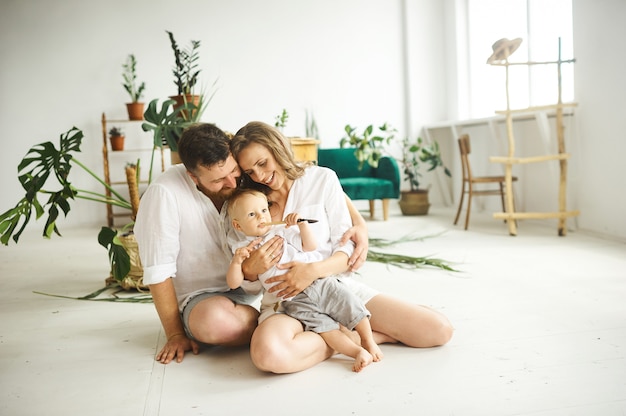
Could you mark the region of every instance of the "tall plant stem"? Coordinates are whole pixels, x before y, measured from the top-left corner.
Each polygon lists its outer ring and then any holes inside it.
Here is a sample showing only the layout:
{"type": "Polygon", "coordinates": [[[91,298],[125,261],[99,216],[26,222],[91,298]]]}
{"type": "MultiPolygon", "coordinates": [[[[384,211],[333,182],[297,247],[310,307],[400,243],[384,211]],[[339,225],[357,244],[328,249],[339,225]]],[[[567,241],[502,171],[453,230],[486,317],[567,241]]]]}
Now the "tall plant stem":
{"type": "Polygon", "coordinates": [[[92,171],[89,168],[74,157],[72,157],[71,161],[75,163],[83,169],[106,188],[121,201],[126,202],[130,207],[130,203],[120,194],[107,184],[92,171]]]}

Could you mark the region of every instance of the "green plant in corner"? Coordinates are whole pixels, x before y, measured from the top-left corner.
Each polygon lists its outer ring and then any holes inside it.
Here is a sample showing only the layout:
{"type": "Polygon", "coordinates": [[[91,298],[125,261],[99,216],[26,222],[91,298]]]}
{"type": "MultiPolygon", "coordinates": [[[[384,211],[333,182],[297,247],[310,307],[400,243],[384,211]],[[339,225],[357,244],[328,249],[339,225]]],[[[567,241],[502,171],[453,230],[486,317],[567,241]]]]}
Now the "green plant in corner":
{"type": "Polygon", "coordinates": [[[172,32],[166,31],[169,37],[172,49],[174,53],[175,61],[175,65],[173,68],[173,74],[175,78],[174,82],[177,87],[178,94],[192,94],[193,88],[197,82],[198,76],[201,71],[198,67],[200,41],[191,40],[188,48],[184,49],[180,49],[176,41],[172,32]]]}
{"type": "Polygon", "coordinates": [[[449,169],[444,165],[438,143],[436,141],[430,144],[426,143],[420,136],[415,141],[411,141],[408,137],[404,137],[401,142],[402,150],[402,158],[397,159],[402,168],[405,178],[409,183],[411,191],[417,191],[420,187],[420,178],[421,174],[420,169],[421,162],[428,165],[428,172],[435,170],[438,167],[442,167],[446,176],[451,177],[449,169]]]}
{"type": "Polygon", "coordinates": [[[379,127],[377,134],[374,134],[374,129],[373,125],[367,126],[360,135],[355,127],[353,127],[349,124],[345,126],[345,131],[346,135],[340,140],[340,147],[350,146],[355,148],[355,156],[359,162],[359,168],[362,168],[366,161],[371,166],[376,168],[380,159],[383,155],[384,150],[384,146],[389,145],[394,139],[397,131],[386,123],[379,127]]]}
{"type": "Polygon", "coordinates": [[[124,82],[122,85],[127,92],[131,98],[131,102],[136,103],[142,98],[146,83],[142,82],[138,85],[137,79],[136,66],[137,62],[134,54],[129,54],[126,61],[122,66],[124,70],[122,74],[124,82]]]}

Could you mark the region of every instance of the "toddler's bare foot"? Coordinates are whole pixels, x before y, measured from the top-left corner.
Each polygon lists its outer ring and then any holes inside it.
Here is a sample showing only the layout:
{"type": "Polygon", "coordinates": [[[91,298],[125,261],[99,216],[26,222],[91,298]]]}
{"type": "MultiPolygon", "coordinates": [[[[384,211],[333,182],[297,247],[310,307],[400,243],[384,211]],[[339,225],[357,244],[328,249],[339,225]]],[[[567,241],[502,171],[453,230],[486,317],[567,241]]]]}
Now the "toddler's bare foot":
{"type": "Polygon", "coordinates": [[[368,341],[364,340],[363,344],[363,348],[364,348],[372,355],[374,363],[382,360],[384,356],[383,352],[380,348],[376,343],[372,341],[368,341]]]}
{"type": "Polygon", "coordinates": [[[364,349],[360,349],[362,350],[359,352],[355,358],[355,361],[353,367],[353,371],[355,372],[359,372],[368,365],[372,363],[373,359],[373,357],[369,352],[364,349]]]}

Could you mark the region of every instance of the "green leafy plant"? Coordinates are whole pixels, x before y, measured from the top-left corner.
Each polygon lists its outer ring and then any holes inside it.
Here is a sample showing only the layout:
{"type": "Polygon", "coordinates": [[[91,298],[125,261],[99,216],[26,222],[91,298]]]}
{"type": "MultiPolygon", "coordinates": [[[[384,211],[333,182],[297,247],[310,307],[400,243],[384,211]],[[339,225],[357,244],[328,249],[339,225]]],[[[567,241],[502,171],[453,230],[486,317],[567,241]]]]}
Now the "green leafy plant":
{"type": "Polygon", "coordinates": [[[420,136],[414,142],[405,136],[401,141],[402,149],[402,158],[397,159],[401,166],[406,179],[409,183],[411,192],[420,189],[420,167],[421,163],[429,165],[427,171],[432,171],[441,166],[447,176],[451,176],[449,169],[444,164],[441,155],[439,146],[436,141],[430,144],[425,142],[420,136]]]}
{"type": "Polygon", "coordinates": [[[137,79],[136,66],[137,62],[135,57],[133,54],[129,54],[126,61],[122,66],[124,70],[122,74],[124,81],[123,86],[130,96],[133,103],[138,102],[142,98],[146,83],[142,82],[138,85],[137,79]]]}
{"type": "MultiPolygon", "coordinates": [[[[16,244],[34,214],[36,219],[42,218],[47,208],[48,215],[42,234],[44,238],[51,238],[52,234],[61,235],[56,223],[61,213],[67,216],[71,209],[71,201],[82,199],[119,206],[123,208],[132,209],[131,204],[113,188],[109,186],[91,170],[77,159],[73,153],[79,153],[84,132],[75,127],[60,135],[58,150],[51,141],[38,144],[31,148],[18,166],[18,179],[25,191],[24,197],[12,208],[0,215],[0,242],[7,246],[11,237],[16,244]],[[98,193],[73,187],[70,178],[73,166],[78,166],[111,192],[111,197],[98,193]],[[61,187],[57,190],[50,190],[43,188],[50,182],[55,182],[61,187]],[[48,199],[44,202],[39,200],[40,196],[48,199]]],[[[110,263],[115,266],[112,271],[116,280],[121,280],[130,271],[130,261],[128,253],[119,250],[113,238],[113,244],[109,248],[110,263]]],[[[117,233],[113,230],[109,229],[108,234],[117,233]]]]}
{"type": "Polygon", "coordinates": [[[122,233],[128,232],[128,229],[134,224],[130,223],[123,227],[123,228],[120,232],[109,227],[102,227],[98,235],[98,243],[107,250],[108,254],[109,262],[111,269],[111,273],[117,281],[121,281],[130,272],[130,257],[119,237],[121,232],[122,233]]]}
{"type": "Polygon", "coordinates": [[[286,126],[289,116],[289,115],[286,109],[283,109],[280,115],[276,116],[275,118],[275,122],[274,124],[276,128],[282,129],[286,126]]]}
{"type": "Polygon", "coordinates": [[[197,105],[192,102],[184,101],[183,105],[176,107],[176,102],[170,99],[163,101],[159,110],[159,100],[155,99],[150,102],[144,114],[145,121],[142,124],[142,129],[147,132],[152,130],[153,134],[153,143],[154,147],[161,147],[165,145],[169,146],[172,151],[177,151],[177,143],[184,129],[199,121],[208,103],[202,94],[197,105]]]}
{"type": "Polygon", "coordinates": [[[168,146],[172,152],[178,151],[177,145],[178,141],[181,136],[184,129],[200,121],[202,115],[213,95],[207,100],[204,95],[200,95],[198,103],[189,102],[185,99],[183,105],[177,107],[175,101],[171,99],[163,101],[159,110],[159,100],[155,99],[150,102],[144,114],[144,121],[142,124],[142,131],[153,132],[153,149],[150,162],[149,176],[148,181],[151,182],[155,154],[155,150],[164,146],[168,146]]]}
{"type": "Polygon", "coordinates": [[[173,68],[173,74],[175,78],[174,82],[177,87],[178,94],[192,94],[193,88],[197,82],[198,76],[201,71],[198,67],[200,41],[191,40],[188,48],[184,49],[180,49],[176,41],[172,32],[166,31],[169,37],[172,49],[174,53],[175,61],[175,65],[173,68]]]}
{"type": "Polygon", "coordinates": [[[124,135],[124,134],[123,130],[120,127],[114,126],[109,130],[109,135],[114,137],[116,136],[120,136],[124,135]]]}
{"type": "Polygon", "coordinates": [[[356,128],[349,125],[344,126],[346,135],[340,140],[340,147],[350,146],[355,148],[355,156],[359,162],[359,168],[362,168],[366,161],[369,165],[376,168],[380,159],[383,155],[384,151],[384,146],[388,145],[395,139],[396,130],[386,123],[379,127],[375,135],[373,125],[368,126],[359,134],[356,128]]]}

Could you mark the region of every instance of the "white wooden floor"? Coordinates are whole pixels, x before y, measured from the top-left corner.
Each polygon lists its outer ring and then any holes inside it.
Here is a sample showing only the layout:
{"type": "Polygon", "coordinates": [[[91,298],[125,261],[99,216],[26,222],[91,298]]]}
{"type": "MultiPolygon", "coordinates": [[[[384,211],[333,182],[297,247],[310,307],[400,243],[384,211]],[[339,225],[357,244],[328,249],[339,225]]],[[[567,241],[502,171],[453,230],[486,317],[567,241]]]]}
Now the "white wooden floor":
{"type": "Polygon", "coordinates": [[[0,249],[0,415],[241,415],[245,414],[302,415],[626,415],[626,244],[574,232],[558,238],[553,222],[520,222],[518,237],[509,236],[505,225],[485,214],[473,214],[469,232],[453,226],[451,209],[433,209],[428,217],[403,217],[396,211],[388,221],[370,221],[371,237],[394,238],[410,233],[421,236],[442,235],[393,247],[388,251],[423,256],[430,255],[450,261],[461,272],[453,273],[432,269],[409,271],[367,263],[359,278],[386,292],[436,308],[449,316],[457,329],[451,343],[441,348],[417,350],[395,345],[383,345],[385,359],[356,374],[350,371],[350,360],[339,355],[303,373],[277,376],[260,372],[250,362],[247,348],[203,350],[199,356],[188,355],[183,363],[163,366],[152,359],[163,340],[154,305],[81,301],[44,296],[32,292],[36,291],[80,297],[102,287],[107,273],[106,254],[96,241],[97,229],[63,229],[64,237],[48,241],[39,237],[39,226],[18,243],[0,249]]]}

